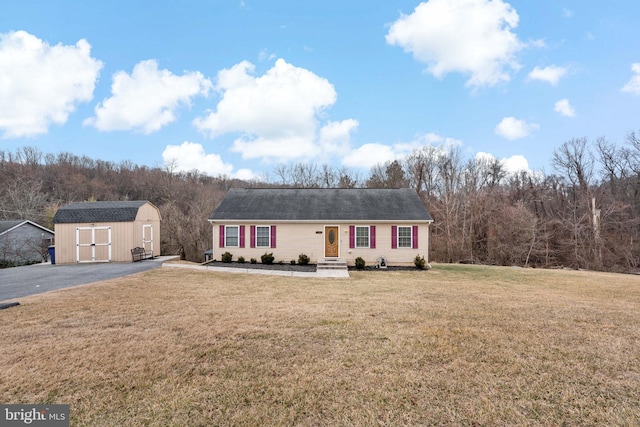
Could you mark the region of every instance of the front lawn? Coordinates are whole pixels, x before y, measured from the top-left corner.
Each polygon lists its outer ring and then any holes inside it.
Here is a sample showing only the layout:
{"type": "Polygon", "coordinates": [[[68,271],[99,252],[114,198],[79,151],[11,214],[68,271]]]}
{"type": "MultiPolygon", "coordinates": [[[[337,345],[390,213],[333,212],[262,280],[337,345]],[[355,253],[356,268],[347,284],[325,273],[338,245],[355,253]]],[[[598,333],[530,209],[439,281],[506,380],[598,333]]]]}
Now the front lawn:
{"type": "Polygon", "coordinates": [[[21,305],[0,311],[2,329],[0,403],[69,403],[73,426],[348,425],[638,425],[640,406],[640,277],[599,273],[435,264],[432,271],[351,272],[351,279],[300,278],[220,273],[174,268],[161,268],[128,277],[20,299],[21,305]]]}

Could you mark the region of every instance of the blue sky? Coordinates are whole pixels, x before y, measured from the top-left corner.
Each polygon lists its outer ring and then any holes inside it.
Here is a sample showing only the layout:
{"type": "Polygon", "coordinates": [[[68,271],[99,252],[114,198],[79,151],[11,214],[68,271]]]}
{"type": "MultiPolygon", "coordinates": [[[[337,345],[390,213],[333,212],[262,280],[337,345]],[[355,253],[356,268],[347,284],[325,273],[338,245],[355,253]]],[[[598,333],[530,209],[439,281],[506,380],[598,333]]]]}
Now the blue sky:
{"type": "Polygon", "coordinates": [[[322,2],[237,0],[164,2],[132,1],[85,2],[58,0],[3,0],[0,16],[0,150],[14,150],[25,145],[35,146],[46,153],[70,152],[117,163],[124,160],[150,166],[163,166],[172,161],[174,168],[249,179],[271,173],[282,162],[326,163],[366,174],[373,165],[404,156],[423,145],[458,145],[467,157],[490,155],[503,160],[509,169],[551,170],[552,151],[570,138],[606,138],[621,145],[627,133],[640,130],[640,5],[637,1],[547,0],[446,0],[378,2],[326,0],[322,2]]]}

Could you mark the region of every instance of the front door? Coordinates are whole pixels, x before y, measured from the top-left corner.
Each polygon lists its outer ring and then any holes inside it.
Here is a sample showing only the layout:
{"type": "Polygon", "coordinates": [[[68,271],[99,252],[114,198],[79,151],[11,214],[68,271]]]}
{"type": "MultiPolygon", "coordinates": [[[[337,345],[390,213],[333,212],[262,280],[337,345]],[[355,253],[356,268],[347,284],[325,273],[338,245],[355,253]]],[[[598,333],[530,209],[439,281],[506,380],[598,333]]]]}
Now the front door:
{"type": "Polygon", "coordinates": [[[338,226],[326,226],[325,229],[325,257],[339,257],[339,241],[338,226]]]}

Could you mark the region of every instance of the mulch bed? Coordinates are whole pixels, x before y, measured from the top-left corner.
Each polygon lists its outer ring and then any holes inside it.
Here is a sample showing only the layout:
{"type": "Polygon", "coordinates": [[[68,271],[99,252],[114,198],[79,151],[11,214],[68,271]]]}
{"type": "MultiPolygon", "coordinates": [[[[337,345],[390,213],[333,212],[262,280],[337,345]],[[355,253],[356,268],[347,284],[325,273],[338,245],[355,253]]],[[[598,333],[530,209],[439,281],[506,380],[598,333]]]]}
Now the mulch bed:
{"type": "Polygon", "coordinates": [[[236,268],[251,269],[272,270],[289,271],[308,272],[316,272],[316,265],[312,264],[304,265],[285,263],[264,264],[260,263],[252,264],[248,262],[243,263],[235,262],[226,263],[220,261],[216,261],[206,264],[208,266],[236,268]]]}
{"type": "MultiPolygon", "coordinates": [[[[273,270],[307,272],[316,272],[316,264],[311,264],[305,265],[285,263],[264,264],[260,263],[252,264],[248,262],[243,263],[235,262],[226,263],[219,261],[214,261],[207,264],[207,266],[224,267],[250,269],[273,270]]],[[[389,266],[385,269],[377,268],[373,266],[367,266],[361,271],[419,271],[413,266],[389,266]]],[[[348,271],[359,271],[353,266],[349,266],[348,271]]]]}

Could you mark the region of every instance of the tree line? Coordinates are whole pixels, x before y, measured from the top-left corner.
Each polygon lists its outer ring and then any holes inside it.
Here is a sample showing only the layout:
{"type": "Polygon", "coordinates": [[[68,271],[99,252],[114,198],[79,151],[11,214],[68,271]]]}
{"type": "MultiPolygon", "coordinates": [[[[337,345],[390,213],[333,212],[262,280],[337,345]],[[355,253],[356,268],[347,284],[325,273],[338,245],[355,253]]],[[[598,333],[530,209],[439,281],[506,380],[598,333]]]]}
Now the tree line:
{"type": "Polygon", "coordinates": [[[109,200],[147,200],[159,207],[162,217],[162,254],[175,254],[192,261],[202,261],[204,252],[211,247],[211,227],[207,219],[229,189],[235,187],[364,188],[413,188],[418,192],[433,217],[430,259],[437,262],[460,262],[552,268],[563,267],[608,271],[633,272],[640,270],[640,137],[631,131],[621,147],[601,137],[592,142],[585,138],[570,139],[554,150],[551,159],[552,173],[524,171],[510,173],[499,159],[475,157],[467,160],[458,146],[425,146],[415,150],[404,158],[377,165],[365,176],[350,169],[310,163],[281,164],[261,179],[249,182],[222,176],[212,177],[198,171],[178,172],[173,162],[161,167],[140,166],[128,161],[117,163],[67,153],[46,154],[34,147],[23,147],[13,152],[0,151],[0,219],[28,219],[51,228],[53,215],[59,207],[74,201],[109,200]]]}

